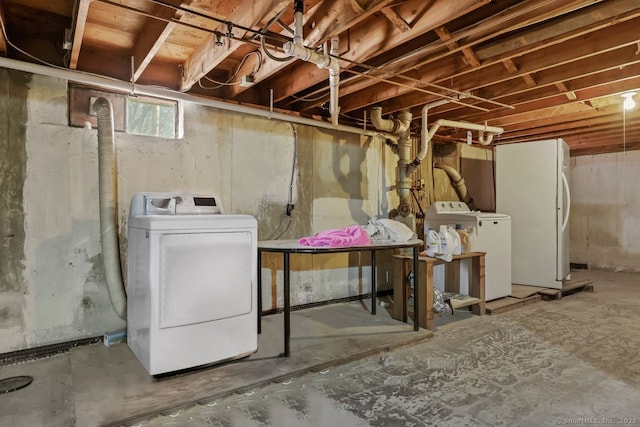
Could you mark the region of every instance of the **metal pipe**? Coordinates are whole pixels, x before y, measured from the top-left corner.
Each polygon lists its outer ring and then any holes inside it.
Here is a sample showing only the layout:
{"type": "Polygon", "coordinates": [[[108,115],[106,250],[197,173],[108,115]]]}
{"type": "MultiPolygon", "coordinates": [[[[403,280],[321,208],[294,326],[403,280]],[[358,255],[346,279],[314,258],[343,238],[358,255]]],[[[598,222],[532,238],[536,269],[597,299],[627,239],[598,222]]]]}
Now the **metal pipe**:
{"type": "Polygon", "coordinates": [[[369,130],[343,125],[335,126],[328,122],[275,112],[242,105],[228,103],[217,100],[192,95],[172,90],[138,84],[134,86],[129,82],[78,71],[51,67],[0,57],[0,67],[52,77],[92,86],[100,89],[129,94],[133,92],[137,95],[177,101],[182,101],[233,112],[304,125],[366,136],[388,138],[396,141],[397,136],[382,132],[369,130]]]}

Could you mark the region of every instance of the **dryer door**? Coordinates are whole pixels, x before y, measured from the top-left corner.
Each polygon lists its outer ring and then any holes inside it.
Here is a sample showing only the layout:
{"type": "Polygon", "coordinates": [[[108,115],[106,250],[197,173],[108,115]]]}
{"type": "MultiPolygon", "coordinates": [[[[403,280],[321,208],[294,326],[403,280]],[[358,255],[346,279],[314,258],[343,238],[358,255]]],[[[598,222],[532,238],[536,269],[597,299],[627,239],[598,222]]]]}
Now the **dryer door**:
{"type": "Polygon", "coordinates": [[[253,238],[251,230],[238,230],[222,229],[195,233],[179,234],[163,234],[160,239],[159,328],[177,327],[248,314],[252,308],[253,273],[255,269],[252,244],[253,238]]]}

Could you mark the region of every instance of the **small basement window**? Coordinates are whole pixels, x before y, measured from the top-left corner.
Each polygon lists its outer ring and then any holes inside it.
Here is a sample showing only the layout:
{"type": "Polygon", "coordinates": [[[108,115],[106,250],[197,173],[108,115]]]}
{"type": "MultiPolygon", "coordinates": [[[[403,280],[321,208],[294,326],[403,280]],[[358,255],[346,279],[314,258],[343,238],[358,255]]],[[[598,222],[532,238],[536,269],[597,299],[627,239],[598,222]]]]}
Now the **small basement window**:
{"type": "Polygon", "coordinates": [[[176,101],[169,101],[136,96],[130,96],[127,98],[126,111],[126,132],[131,134],[160,137],[165,138],[182,138],[182,111],[181,104],[176,101]]]}

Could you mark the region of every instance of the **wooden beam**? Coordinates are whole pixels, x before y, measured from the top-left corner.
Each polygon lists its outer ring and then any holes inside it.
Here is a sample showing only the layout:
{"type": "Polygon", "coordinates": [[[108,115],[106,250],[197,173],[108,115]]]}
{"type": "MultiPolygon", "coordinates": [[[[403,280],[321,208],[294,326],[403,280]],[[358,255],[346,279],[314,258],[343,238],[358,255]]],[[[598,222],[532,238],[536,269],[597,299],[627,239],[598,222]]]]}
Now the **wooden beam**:
{"type": "Polygon", "coordinates": [[[353,10],[358,14],[362,14],[366,12],[366,11],[360,4],[357,0],[349,0],[352,10],[353,10]]]}
{"type": "MultiPolygon", "coordinates": [[[[402,16],[412,16],[414,21],[409,22],[412,27],[410,31],[404,32],[390,30],[390,24],[382,20],[372,20],[371,25],[359,25],[353,28],[349,36],[351,42],[349,51],[341,55],[343,59],[363,62],[387,50],[392,49],[471,11],[488,3],[488,0],[462,0],[454,2],[447,0],[437,0],[426,3],[422,0],[410,0],[397,7],[396,11],[402,16]]],[[[293,70],[289,73],[282,73],[270,80],[270,87],[279,88],[275,100],[279,101],[315,84],[328,80],[327,71],[319,69],[314,64],[298,62],[293,70]]],[[[342,68],[350,68],[351,64],[343,61],[342,68]]]]}
{"type": "MultiPolygon", "coordinates": [[[[192,85],[221,63],[241,46],[242,42],[230,39],[225,39],[222,46],[216,45],[216,36],[212,34],[200,45],[184,63],[184,75],[180,90],[186,91],[190,89],[192,85]]],[[[253,0],[243,0],[225,20],[249,28],[260,27],[276,15],[284,8],[290,4],[290,0],[266,0],[258,3],[253,0]]],[[[246,34],[235,28],[234,33],[235,37],[244,38],[246,34]]],[[[220,25],[216,30],[222,33],[228,32],[226,26],[220,25]]]]}
{"type": "MultiPolygon", "coordinates": [[[[0,55],[7,56],[8,51],[7,50],[7,45],[3,32],[0,31],[0,55]]],[[[4,24],[5,29],[6,27],[6,22],[4,12],[4,0],[0,0],[0,18],[4,24]]]]}
{"type": "Polygon", "coordinates": [[[397,29],[402,32],[406,32],[410,30],[411,26],[400,16],[390,7],[386,7],[381,9],[381,11],[390,22],[392,22],[397,29]]]}
{"type": "MultiPolygon", "coordinates": [[[[518,48],[513,51],[502,52],[497,57],[489,58],[487,54],[477,55],[482,62],[482,69],[489,68],[508,60],[541,50],[548,46],[558,45],[569,40],[590,34],[592,32],[621,24],[640,16],[640,10],[632,8],[640,2],[633,0],[632,4],[627,0],[612,0],[606,4],[598,4],[570,14],[564,19],[553,21],[553,26],[543,25],[549,35],[544,41],[538,41],[542,36],[535,30],[535,37],[529,38],[527,33],[511,37],[518,48]]],[[[528,15],[522,13],[519,7],[497,15],[482,23],[477,28],[465,29],[453,34],[455,40],[465,40],[463,47],[475,45],[478,40],[487,40],[498,35],[505,30],[504,22],[513,22],[514,28],[506,28],[506,30],[513,30],[519,27],[518,19],[528,15]],[[491,29],[494,33],[487,33],[491,29]]],[[[403,73],[408,73],[412,77],[421,79],[427,82],[435,82],[431,78],[424,79],[415,76],[429,72],[428,71],[416,72],[415,67],[421,64],[429,65],[422,68],[430,69],[444,62],[451,64],[451,58],[442,58],[437,61],[430,60],[426,62],[407,61],[403,66],[404,60],[396,63],[399,67],[392,67],[391,71],[403,73]]],[[[465,78],[471,79],[482,71],[468,67],[462,66],[450,73],[445,80],[436,80],[435,83],[445,83],[449,86],[452,81],[456,83],[456,88],[462,90],[468,88],[456,79],[465,78]]],[[[371,91],[370,87],[377,83],[366,80],[361,80],[345,90],[341,90],[341,96],[360,90],[367,92],[371,91]]],[[[425,52],[436,52],[436,45],[428,48],[425,52]]],[[[357,106],[352,101],[353,109],[365,108],[365,105],[357,106]]],[[[559,3],[555,3],[556,8],[566,6],[559,3]]],[[[425,102],[423,96],[416,105],[425,102]]],[[[500,43],[493,43],[488,45],[507,43],[501,40],[500,43]]],[[[554,10],[548,10],[545,14],[551,14],[554,10]]],[[[395,96],[403,95],[401,90],[395,96]]],[[[309,103],[307,109],[315,106],[309,103]]],[[[475,53],[481,52],[480,47],[475,53]]]]}
{"type": "MultiPolygon", "coordinates": [[[[576,90],[577,102],[583,102],[598,99],[608,98],[613,100],[606,104],[600,100],[600,109],[589,108],[577,116],[573,117],[550,117],[543,119],[538,117],[534,114],[524,115],[540,110],[567,105],[567,100],[565,96],[556,93],[552,95],[544,94],[544,88],[534,90],[526,96],[530,100],[515,104],[516,110],[492,112],[485,114],[466,114],[460,109],[448,109],[445,114],[455,116],[462,120],[474,122],[482,122],[487,121],[492,125],[506,124],[510,130],[508,134],[503,134],[504,138],[525,136],[549,126],[558,126],[558,122],[569,123],[579,120],[589,119],[593,117],[602,117],[607,114],[620,114],[620,101],[616,95],[611,96],[612,93],[620,93],[640,86],[640,75],[631,79],[626,79],[610,83],[602,81],[598,84],[594,81],[594,85],[580,90],[576,90]],[[540,99],[535,97],[540,93],[540,99]]],[[[434,121],[442,117],[438,111],[433,116],[434,121]]],[[[556,89],[550,86],[546,91],[550,89],[556,89]]]]}
{"type": "MultiPolygon", "coordinates": [[[[480,62],[472,48],[464,47],[461,50],[463,54],[467,60],[469,65],[476,67],[480,66],[480,62]]],[[[441,27],[434,30],[440,39],[445,42],[452,40],[452,37],[449,31],[445,27],[441,27]]],[[[447,43],[447,47],[452,51],[457,49],[460,47],[457,41],[452,41],[447,43]]]]}
{"type": "MultiPolygon", "coordinates": [[[[339,34],[348,30],[357,24],[363,21],[395,0],[373,0],[364,13],[358,13],[344,1],[337,2],[329,1],[325,1],[320,4],[312,11],[313,15],[305,18],[306,24],[303,29],[305,37],[304,41],[306,46],[312,47],[320,44],[339,34]]],[[[260,82],[274,75],[278,72],[291,65],[293,61],[285,62],[281,62],[270,60],[266,60],[258,73],[254,75],[255,82],[260,82]]],[[[233,98],[248,90],[248,88],[240,86],[232,86],[227,88],[228,96],[233,98]]]]}
{"type": "Polygon", "coordinates": [[[640,141],[632,142],[628,143],[625,149],[618,139],[613,138],[604,143],[600,143],[600,145],[596,147],[586,148],[580,148],[578,147],[570,149],[570,156],[573,157],[591,155],[605,154],[625,151],[640,150],[640,141]]]}
{"type": "Polygon", "coordinates": [[[516,74],[518,71],[518,69],[512,59],[506,59],[503,61],[502,62],[508,72],[512,75],[516,74]]]}
{"type": "Polygon", "coordinates": [[[304,42],[306,46],[313,47],[326,41],[333,37],[343,33],[395,1],[396,0],[373,0],[364,8],[355,0],[337,2],[325,0],[313,11],[313,15],[305,19],[306,23],[303,30],[304,34],[304,42]]]}
{"type": "MultiPolygon", "coordinates": [[[[133,82],[137,81],[145,70],[158,51],[172,32],[177,24],[150,18],[148,18],[140,32],[132,51],[134,66],[133,82]]],[[[152,15],[167,20],[175,19],[177,20],[181,19],[183,12],[164,6],[156,4],[153,9],[152,15]]],[[[191,4],[193,0],[167,0],[167,3],[179,7],[184,7],[191,4]]]]}
{"type": "MultiPolygon", "coordinates": [[[[520,30],[524,25],[560,15],[581,5],[588,4],[589,1],[551,2],[539,7],[531,9],[533,2],[527,1],[516,7],[507,9],[476,25],[459,31],[452,35],[453,41],[464,40],[464,44],[446,53],[440,53],[445,42],[431,44],[416,50],[414,55],[409,55],[396,62],[390,70],[396,73],[405,73],[414,71],[418,68],[429,68],[442,60],[446,60],[454,53],[465,48],[470,48],[512,31],[520,30]]],[[[449,76],[450,81],[462,73],[473,74],[477,70],[464,63],[465,67],[460,68],[457,72],[449,76]]],[[[366,90],[375,83],[363,79],[358,86],[358,90],[366,90]]],[[[483,68],[507,58],[494,58],[494,62],[482,63],[483,68]]],[[[592,19],[601,19],[601,15],[596,14],[592,19]]],[[[382,77],[389,77],[382,72],[382,77]]],[[[605,25],[612,25],[608,21],[605,25]]],[[[519,55],[514,53],[513,58],[519,55]]],[[[482,57],[478,56],[482,62],[482,57]]]]}
{"type": "Polygon", "coordinates": [[[84,35],[85,28],[90,4],[94,1],[92,0],[79,0],[78,3],[76,13],[76,21],[72,24],[74,25],[73,32],[73,39],[71,53],[70,57],[69,68],[76,69],[84,35]]]}
{"type": "Polygon", "coordinates": [[[588,129],[598,131],[608,128],[613,119],[611,114],[585,118],[577,120],[565,120],[559,123],[548,124],[544,125],[540,124],[534,128],[512,129],[506,132],[501,135],[501,140],[505,141],[518,140],[524,140],[539,136],[544,137],[552,135],[572,133],[577,133],[576,129],[588,129]]]}
{"type": "Polygon", "coordinates": [[[577,99],[575,92],[570,91],[567,87],[564,82],[559,82],[555,83],[555,85],[560,91],[562,93],[571,101],[573,101],[577,99]]]}
{"type": "MultiPolygon", "coordinates": [[[[97,50],[88,44],[83,47],[83,53],[78,63],[78,69],[87,72],[111,77],[119,80],[130,81],[130,56],[124,56],[113,51],[97,50]]],[[[176,68],[172,64],[160,63],[151,63],[144,74],[139,80],[138,83],[146,85],[154,85],[168,87],[179,87],[178,73],[176,73],[176,68]]]]}
{"type": "Polygon", "coordinates": [[[528,86],[532,88],[537,86],[537,84],[535,80],[531,74],[528,73],[521,76],[527,85],[528,86]]]}
{"type": "MultiPolygon", "coordinates": [[[[512,95],[520,91],[524,92],[532,88],[525,83],[521,85],[512,79],[535,73],[537,86],[547,85],[605,71],[617,67],[624,67],[637,62],[640,58],[635,53],[636,49],[635,42],[630,39],[628,31],[640,24],[640,17],[612,27],[608,27],[586,37],[571,39],[562,44],[535,51],[519,58],[518,71],[514,75],[505,69],[505,59],[469,74],[466,73],[457,79],[446,76],[435,80],[437,84],[450,84],[452,79],[459,90],[472,91],[477,95],[485,98],[498,100],[508,94],[512,95]],[[626,47],[616,48],[621,45],[626,47]]],[[[382,106],[384,111],[391,112],[410,106],[424,105],[425,99],[404,89],[392,88],[377,87],[376,92],[379,99],[375,102],[382,106]],[[390,94],[398,99],[390,99],[390,94]],[[381,104],[384,99],[390,100],[381,104]]],[[[358,100],[352,96],[340,103],[344,112],[353,111],[368,105],[369,91],[360,91],[358,100]]],[[[424,77],[432,74],[432,69],[424,71],[416,71],[405,73],[411,77],[425,81],[435,81],[430,77],[424,77]]],[[[441,61],[432,64],[437,67],[441,61]]]]}

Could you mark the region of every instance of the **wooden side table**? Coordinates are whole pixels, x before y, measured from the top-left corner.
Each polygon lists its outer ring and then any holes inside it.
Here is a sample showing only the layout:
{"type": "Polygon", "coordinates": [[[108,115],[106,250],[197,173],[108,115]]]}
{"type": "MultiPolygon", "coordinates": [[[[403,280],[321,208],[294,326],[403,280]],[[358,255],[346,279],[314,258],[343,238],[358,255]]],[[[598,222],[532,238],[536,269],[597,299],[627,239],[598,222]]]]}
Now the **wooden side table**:
{"type": "MultiPolygon", "coordinates": [[[[448,263],[440,259],[428,257],[419,257],[418,275],[414,274],[414,284],[417,283],[419,298],[418,302],[419,326],[432,331],[434,318],[433,307],[433,290],[434,286],[433,269],[435,265],[447,264],[445,271],[445,279],[448,283],[445,291],[459,292],[459,272],[460,260],[471,258],[469,296],[463,299],[451,299],[452,305],[454,309],[470,306],[474,314],[485,315],[485,252],[470,252],[453,256],[452,262],[448,263]],[[451,287],[451,276],[453,275],[458,287],[451,287]]],[[[411,257],[403,255],[395,255],[393,260],[394,274],[394,318],[407,323],[407,301],[409,294],[409,286],[406,279],[410,271],[411,257]]]]}

